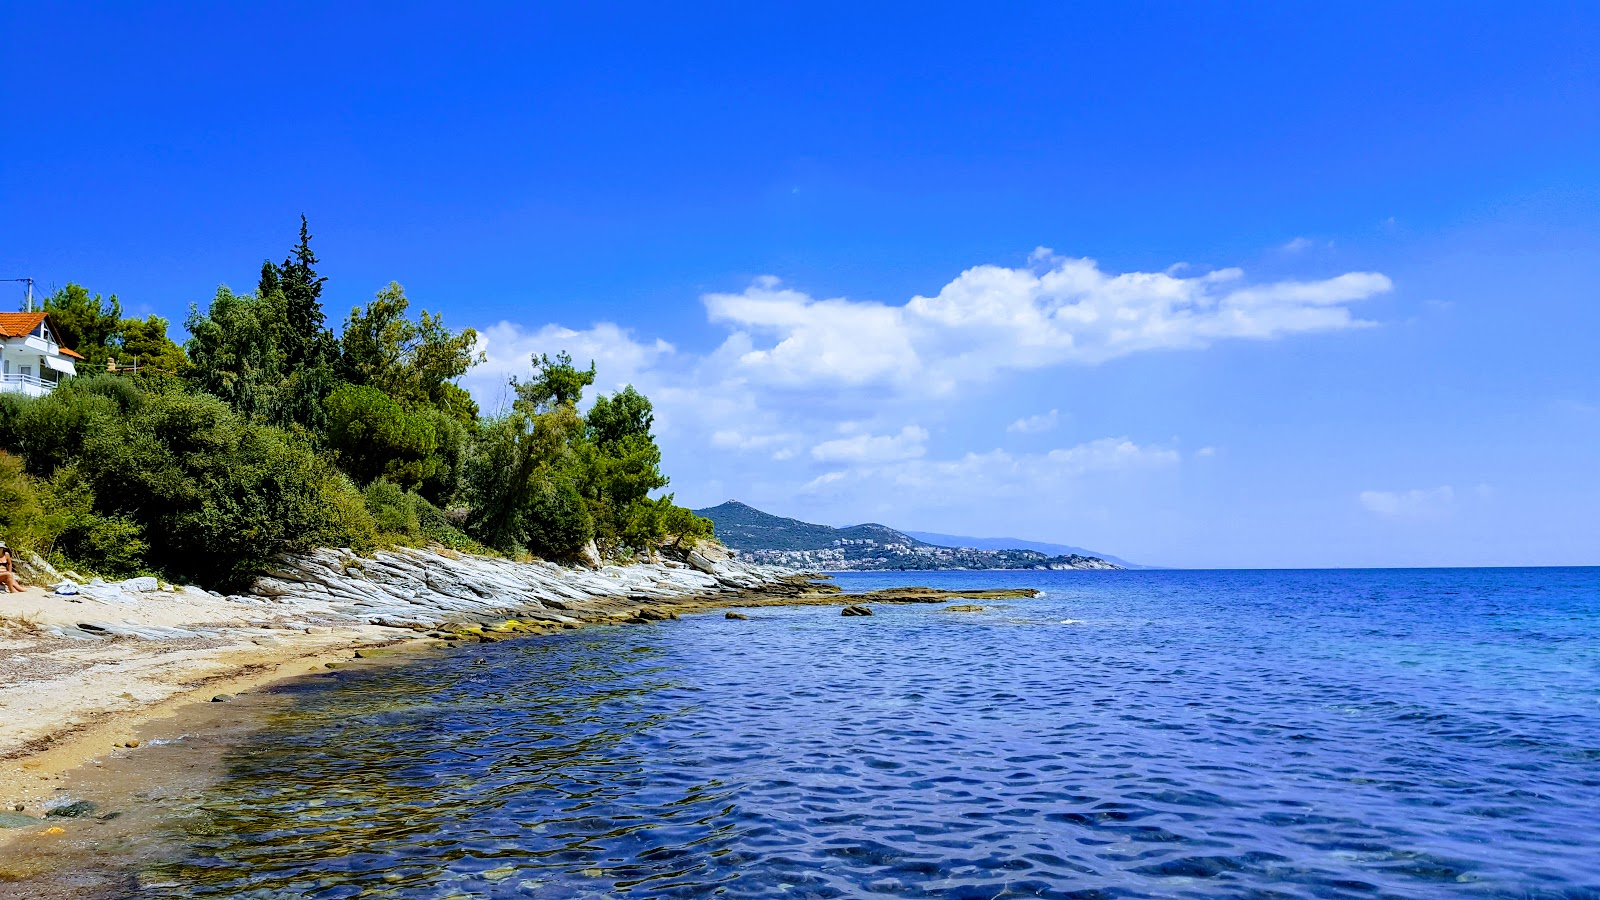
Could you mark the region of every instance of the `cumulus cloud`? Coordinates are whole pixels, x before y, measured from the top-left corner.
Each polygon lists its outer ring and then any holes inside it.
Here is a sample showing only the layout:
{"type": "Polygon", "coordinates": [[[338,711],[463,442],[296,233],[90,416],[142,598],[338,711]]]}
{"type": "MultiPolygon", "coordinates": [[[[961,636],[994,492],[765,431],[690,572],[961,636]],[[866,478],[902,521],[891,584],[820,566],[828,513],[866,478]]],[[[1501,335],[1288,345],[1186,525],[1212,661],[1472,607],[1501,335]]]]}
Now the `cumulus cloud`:
{"type": "Polygon", "coordinates": [[[1046,413],[1020,418],[1010,424],[1006,429],[1008,433],[1030,434],[1043,433],[1053,430],[1058,426],[1060,417],[1059,409],[1053,409],[1046,413]]]}
{"type": "Polygon", "coordinates": [[[674,351],[672,345],[662,340],[637,340],[630,331],[615,324],[602,322],[582,331],[550,324],[533,331],[515,323],[502,321],[479,330],[477,349],[485,354],[485,361],[472,368],[461,383],[489,410],[509,402],[505,387],[511,377],[525,378],[530,374],[532,356],[543,353],[569,352],[579,367],[595,362],[601,385],[609,389],[638,380],[642,374],[674,351]]]}
{"type": "Polygon", "coordinates": [[[922,456],[926,451],[925,444],[928,438],[928,431],[916,425],[907,425],[898,434],[888,435],[859,434],[820,443],[812,448],[811,454],[814,459],[827,462],[879,462],[914,458],[922,456]]]}
{"type": "Polygon", "coordinates": [[[917,369],[918,361],[899,308],[844,299],[816,300],[801,292],[780,287],[777,278],[763,276],[741,294],[710,293],[702,298],[711,321],[730,324],[736,329],[720,352],[743,368],[780,383],[810,383],[818,380],[863,383],[900,377],[917,369]],[[770,346],[756,347],[755,338],[770,338],[770,346]]]}
{"type": "Polygon", "coordinates": [[[708,294],[704,299],[710,318],[734,329],[719,353],[747,377],[772,383],[917,384],[941,390],[1006,369],[1031,369],[1066,364],[1094,364],[1141,351],[1203,347],[1222,339],[1269,339],[1296,333],[1347,329],[1369,324],[1353,316],[1350,305],[1391,289],[1390,279],[1380,273],[1354,272],[1320,280],[1249,283],[1240,269],[1226,269],[1185,277],[1175,271],[1108,274],[1093,260],[1061,257],[1041,247],[1027,267],[977,266],[966,270],[931,296],[914,296],[901,306],[839,298],[819,300],[763,277],[740,294],[708,294]]]}
{"type": "MultiPolygon", "coordinates": [[[[791,495],[798,484],[814,491],[911,490],[941,497],[958,482],[974,503],[985,494],[1028,497],[1089,482],[1085,475],[1157,470],[1178,464],[1177,449],[1108,437],[1040,453],[1016,454],[972,444],[958,406],[967,385],[1004,379],[1011,372],[1097,364],[1136,353],[1204,347],[1222,340],[1260,340],[1362,327],[1355,305],[1390,289],[1389,278],[1374,272],[1351,272],[1328,278],[1256,281],[1235,267],[1209,271],[1181,264],[1159,272],[1111,272],[1091,259],[1065,257],[1041,248],[1022,266],[981,265],[968,269],[926,294],[875,301],[843,297],[819,298],[764,276],[741,291],[707,293],[700,299],[715,334],[710,352],[682,352],[666,342],[604,321],[584,329],[500,322],[480,330],[480,346],[488,359],[462,380],[486,411],[509,403],[508,379],[530,373],[530,356],[567,351],[581,365],[597,362],[599,392],[634,383],[652,399],[668,469],[684,480],[673,487],[690,495],[710,483],[750,496],[757,484],[770,495],[791,495]],[[870,423],[835,430],[839,421],[870,423]]],[[[1030,415],[1026,407],[1007,409],[1012,434],[1050,434],[1067,419],[1058,409],[1030,415]]]]}
{"type": "Polygon", "coordinates": [[[1449,512],[1455,503],[1455,492],[1450,485],[1429,489],[1414,489],[1406,491],[1387,491],[1369,490],[1360,492],[1359,499],[1362,506],[1373,514],[1392,519],[1421,519],[1438,517],[1449,512]]]}

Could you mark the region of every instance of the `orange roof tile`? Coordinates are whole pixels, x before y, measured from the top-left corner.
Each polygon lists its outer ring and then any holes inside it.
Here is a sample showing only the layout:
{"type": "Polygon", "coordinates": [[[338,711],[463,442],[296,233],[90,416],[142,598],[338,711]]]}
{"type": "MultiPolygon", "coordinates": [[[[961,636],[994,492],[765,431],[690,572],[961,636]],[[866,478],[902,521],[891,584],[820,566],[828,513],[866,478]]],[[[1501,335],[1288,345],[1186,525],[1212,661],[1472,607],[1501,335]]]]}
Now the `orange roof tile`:
{"type": "MultiPolygon", "coordinates": [[[[42,312],[0,312],[0,338],[24,337],[39,326],[40,322],[47,318],[49,314],[42,312]]],[[[71,349],[61,346],[59,351],[64,355],[79,359],[85,358],[71,349]]],[[[52,322],[52,331],[57,331],[52,322]]]]}
{"type": "Polygon", "coordinates": [[[9,337],[17,337],[24,336],[31,332],[48,316],[44,312],[10,312],[0,314],[0,336],[9,337]]]}

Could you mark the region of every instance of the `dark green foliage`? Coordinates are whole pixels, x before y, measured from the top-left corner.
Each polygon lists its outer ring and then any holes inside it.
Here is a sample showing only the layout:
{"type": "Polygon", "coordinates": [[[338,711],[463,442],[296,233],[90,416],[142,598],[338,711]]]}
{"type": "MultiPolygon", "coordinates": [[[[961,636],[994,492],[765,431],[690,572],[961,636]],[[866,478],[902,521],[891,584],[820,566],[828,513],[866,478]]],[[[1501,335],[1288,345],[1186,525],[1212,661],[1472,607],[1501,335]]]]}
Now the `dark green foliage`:
{"type": "Polygon", "coordinates": [[[483,356],[474,352],[478,334],[470,328],[454,334],[444,326],[442,316],[423,311],[415,322],[408,317],[409,302],[400,284],[392,283],[363,308],[353,309],[340,339],[342,374],[350,383],[378,388],[399,402],[412,406],[431,406],[468,423],[476,419],[476,404],[453,382],[483,356]]]}
{"type": "Polygon", "coordinates": [[[175,374],[185,366],[187,360],[182,349],[167,334],[168,320],[152,314],[144,319],[129,318],[121,320],[115,345],[109,348],[119,366],[136,366],[141,370],[152,370],[175,374]]]}
{"type": "Polygon", "coordinates": [[[560,405],[544,413],[531,413],[528,408],[514,409],[510,415],[484,426],[465,473],[465,489],[472,510],[467,532],[484,544],[506,553],[529,546],[529,528],[537,526],[537,517],[529,509],[537,500],[542,483],[563,474],[571,453],[571,443],[582,433],[582,420],[570,406],[560,405]]]}
{"type": "Polygon", "coordinates": [[[474,330],[450,331],[436,313],[411,314],[403,289],[393,283],[349,316],[339,340],[327,330],[308,225],[302,216],[299,241],[282,264],[264,263],[254,295],[220,288],[206,310],[191,307],[186,348],[172,344],[163,318],[121,319],[119,306],[71,284],[47,301],[65,342],[85,345],[96,365],[39,400],[0,394],[0,449],[17,455],[0,457],[0,534],[107,575],[151,570],[221,588],[242,587],[281,554],[326,544],[366,551],[387,543],[534,553],[560,561],[583,558],[595,544],[611,553],[650,552],[667,542],[683,547],[709,532],[705,522],[653,493],[664,486],[650,402],[631,387],[599,399],[586,416],[577,409],[597,370],[577,368],[566,353],[536,358],[530,378],[512,382],[516,397],[511,412],[486,423],[457,379],[482,358],[474,330]],[[118,374],[91,374],[114,355],[118,374]]]}
{"type": "Polygon", "coordinates": [[[435,475],[444,463],[439,456],[440,436],[434,420],[427,415],[408,411],[384,392],[373,387],[342,384],[330,394],[324,404],[328,419],[327,444],[336,454],[340,466],[361,485],[383,477],[399,485],[401,490],[416,488],[435,475]]]}
{"type": "Polygon", "coordinates": [[[34,548],[48,538],[44,508],[33,480],[27,476],[21,459],[12,453],[0,452],[0,534],[10,545],[20,548],[34,548]]]}
{"type": "Polygon", "coordinates": [[[64,387],[46,396],[35,400],[22,409],[20,417],[20,451],[31,474],[44,477],[82,455],[87,440],[96,429],[103,428],[117,417],[118,404],[109,397],[86,391],[77,391],[64,387]]]}
{"type": "Polygon", "coordinates": [[[363,492],[366,505],[376,527],[381,535],[397,537],[414,543],[421,535],[421,526],[414,500],[415,496],[392,482],[380,478],[367,486],[363,492]]]}
{"type": "Polygon", "coordinates": [[[625,547],[650,548],[666,536],[662,511],[649,497],[649,493],[666,486],[669,480],[660,472],[660,451],[649,430],[653,421],[652,405],[630,386],[611,397],[599,397],[585,420],[587,439],[575,455],[577,479],[595,525],[596,539],[603,550],[614,551],[625,547]]]}
{"type": "Polygon", "coordinates": [[[329,515],[323,504],[335,475],[309,447],[274,428],[242,422],[221,400],[203,395],[167,394],[148,397],[141,410],[95,429],[85,441],[81,467],[94,492],[98,509],[104,514],[124,516],[140,525],[151,545],[147,557],[151,566],[174,575],[227,588],[242,587],[281,553],[348,541],[348,535],[329,515]]]}
{"type": "Polygon", "coordinates": [[[189,363],[183,375],[196,388],[220,398],[246,419],[269,421],[285,378],[287,359],[282,337],[286,329],[286,305],[281,291],[262,296],[235,294],[225,287],[220,287],[204,315],[193,306],[186,324],[191,336],[186,346],[189,363]]]}
{"type": "Polygon", "coordinates": [[[101,515],[95,511],[95,500],[92,489],[75,466],[61,468],[44,487],[43,494],[51,542],[43,551],[68,566],[114,577],[125,577],[143,570],[148,545],[139,524],[125,517],[101,515]]]}
{"type": "Polygon", "coordinates": [[[559,407],[575,408],[580,401],[585,388],[593,384],[597,373],[593,361],[587,370],[580,370],[575,367],[569,354],[562,352],[553,359],[544,353],[532,360],[534,377],[525,382],[512,378],[511,384],[518,398],[515,404],[527,414],[547,413],[559,407]]]}
{"type": "Polygon", "coordinates": [[[44,298],[42,307],[56,328],[61,345],[74,350],[85,356],[84,366],[92,370],[104,370],[109,351],[121,323],[121,306],[115,294],[106,299],[96,293],[92,295],[81,285],[70,283],[44,298]]]}
{"type": "Polygon", "coordinates": [[[466,474],[467,496],[474,512],[468,530],[481,541],[505,552],[519,547],[551,559],[576,559],[592,539],[602,552],[650,551],[670,537],[681,547],[709,534],[709,525],[673,504],[671,497],[651,500],[650,493],[668,484],[660,469],[660,451],[650,432],[654,414],[649,400],[630,386],[613,395],[599,397],[587,415],[579,418],[575,406],[595,377],[595,369],[579,370],[567,354],[535,357],[532,378],[512,381],[517,397],[510,415],[484,428],[466,474]]]}
{"type": "Polygon", "coordinates": [[[314,271],[317,260],[309,245],[310,237],[307,219],[302,214],[298,244],[275,273],[276,288],[282,292],[285,302],[287,332],[285,338],[287,362],[293,367],[312,367],[329,361],[333,340],[325,325],[325,317],[320,300],[325,279],[314,271]]]}
{"type": "Polygon", "coordinates": [[[694,547],[699,541],[714,538],[714,527],[712,521],[674,503],[672,494],[657,501],[660,533],[670,538],[671,546],[678,549],[686,549],[694,547]]]}
{"type": "Polygon", "coordinates": [[[635,390],[631,384],[611,397],[600,396],[585,418],[587,436],[591,442],[604,449],[613,448],[632,438],[649,439],[653,420],[653,408],[649,400],[635,390]]]}
{"type": "Polygon", "coordinates": [[[530,492],[528,503],[523,507],[521,528],[524,544],[531,553],[548,559],[569,560],[579,558],[587,544],[595,537],[593,521],[577,487],[567,478],[542,479],[530,492]]]}
{"type": "Polygon", "coordinates": [[[25,410],[33,404],[33,399],[20,394],[6,392],[0,394],[0,449],[16,454],[21,454],[23,450],[23,437],[25,433],[22,420],[25,410]]]}
{"type": "Polygon", "coordinates": [[[448,515],[416,492],[408,492],[383,478],[369,484],[363,493],[366,508],[381,537],[390,542],[413,546],[437,543],[455,551],[482,549],[451,522],[448,515]]]}

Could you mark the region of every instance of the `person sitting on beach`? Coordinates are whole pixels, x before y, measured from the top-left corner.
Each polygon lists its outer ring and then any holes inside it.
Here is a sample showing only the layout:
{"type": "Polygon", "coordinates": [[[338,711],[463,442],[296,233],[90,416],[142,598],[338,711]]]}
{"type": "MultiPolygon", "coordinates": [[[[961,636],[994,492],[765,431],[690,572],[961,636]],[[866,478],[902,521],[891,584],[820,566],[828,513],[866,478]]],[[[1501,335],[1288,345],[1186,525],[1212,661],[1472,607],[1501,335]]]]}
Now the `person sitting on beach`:
{"type": "Polygon", "coordinates": [[[4,542],[0,540],[0,582],[5,585],[7,592],[21,592],[24,588],[18,579],[15,570],[15,566],[11,551],[4,542]]]}

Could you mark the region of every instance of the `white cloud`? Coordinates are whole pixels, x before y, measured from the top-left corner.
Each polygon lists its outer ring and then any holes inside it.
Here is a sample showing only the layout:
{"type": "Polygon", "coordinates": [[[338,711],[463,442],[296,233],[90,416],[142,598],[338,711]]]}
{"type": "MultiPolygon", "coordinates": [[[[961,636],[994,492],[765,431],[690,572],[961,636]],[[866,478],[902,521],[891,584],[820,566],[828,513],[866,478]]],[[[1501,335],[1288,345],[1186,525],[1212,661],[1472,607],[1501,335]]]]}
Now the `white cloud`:
{"type": "Polygon", "coordinates": [[[978,504],[985,494],[1026,499],[1091,484],[1090,474],[1153,471],[1178,463],[1177,449],[1108,438],[1041,453],[1015,455],[974,443],[960,402],[985,391],[1005,407],[1012,434],[1046,434],[1069,418],[1057,410],[1032,414],[1049,399],[1028,401],[1026,394],[967,387],[1021,371],[1097,363],[1147,351],[1203,347],[1223,339],[1261,339],[1362,327],[1353,305],[1391,288],[1382,274],[1354,272],[1323,279],[1256,282],[1232,267],[1210,271],[1182,264],[1160,272],[1107,272],[1092,260],[1062,257],[1040,249],[1022,267],[976,265],[926,295],[881,302],[811,296],[764,276],[741,291],[702,296],[715,350],[693,354],[608,322],[581,329],[499,322],[479,332],[488,360],[462,380],[486,411],[508,403],[507,380],[529,374],[531,355],[569,351],[580,366],[596,360],[599,380],[591,395],[633,383],[653,401],[667,471],[685,499],[726,499],[698,497],[709,484],[745,496],[792,496],[797,488],[902,497],[911,489],[935,503],[954,489],[978,504]],[[841,421],[865,423],[834,430],[841,421]]]}
{"type": "Polygon", "coordinates": [[[1303,236],[1298,236],[1284,243],[1281,247],[1284,252],[1295,253],[1308,249],[1313,245],[1313,241],[1303,236]]]}
{"type": "Polygon", "coordinates": [[[893,379],[916,370],[918,363],[899,308],[842,299],[816,300],[800,292],[779,287],[778,279],[763,276],[741,294],[709,294],[702,297],[711,321],[732,324],[736,329],[718,352],[737,365],[779,383],[841,382],[854,384],[893,379]],[[772,337],[770,347],[756,348],[756,336],[772,337]]]}
{"type": "Polygon", "coordinates": [[[943,495],[989,497],[1049,491],[1087,475],[1162,469],[1179,463],[1178,451],[1156,446],[1141,446],[1125,438],[1104,438],[1039,454],[1013,454],[1001,449],[968,453],[952,459],[927,459],[920,456],[876,464],[866,463],[819,477],[805,487],[814,492],[824,488],[869,483],[943,495]]]}
{"type": "Polygon", "coordinates": [[[1046,458],[1064,473],[1075,475],[1098,471],[1110,471],[1133,468],[1166,466],[1177,463],[1180,457],[1176,450],[1147,446],[1142,447],[1125,438],[1103,438],[1070,448],[1051,450],[1046,458]]]}
{"type": "Polygon", "coordinates": [[[907,425],[898,434],[890,435],[861,434],[820,443],[812,448],[811,455],[816,460],[830,462],[879,462],[908,459],[922,456],[926,451],[925,444],[928,438],[928,431],[916,425],[907,425]]]}
{"type": "Polygon", "coordinates": [[[1043,433],[1053,430],[1058,426],[1060,417],[1059,409],[1053,409],[1046,413],[1020,418],[1009,425],[1006,430],[1010,433],[1030,434],[1043,433]]]}
{"type": "Polygon", "coordinates": [[[1391,289],[1389,278],[1377,273],[1353,272],[1322,280],[1248,284],[1241,269],[1222,269],[1185,278],[1173,272],[1106,274],[1093,260],[1061,257],[1041,247],[1026,268],[981,265],[966,270],[932,296],[916,296],[900,306],[838,298],[819,300],[763,277],[741,294],[708,294],[704,299],[711,319],[735,328],[718,355],[747,378],[777,384],[902,384],[947,391],[957,383],[1007,369],[1031,369],[1067,364],[1095,364],[1140,351],[1202,347],[1221,339],[1269,339],[1295,333],[1346,329],[1370,324],[1354,317],[1349,305],[1391,289]]]}
{"type": "Polygon", "coordinates": [[[1369,490],[1361,492],[1359,498],[1361,505],[1370,512],[1383,517],[1395,519],[1422,519],[1438,517],[1448,513],[1454,505],[1455,493],[1450,485],[1429,489],[1414,489],[1406,491],[1385,491],[1369,490]]]}
{"type": "Polygon", "coordinates": [[[1196,450],[1194,454],[1197,458],[1210,458],[1215,456],[1217,452],[1216,448],[1212,446],[1205,446],[1196,450]]]}
{"type": "Polygon", "coordinates": [[[578,366],[585,367],[592,361],[596,364],[599,385],[606,391],[634,382],[663,358],[674,353],[672,345],[659,339],[652,342],[636,340],[631,332],[612,323],[600,323],[587,330],[579,331],[552,324],[531,331],[516,323],[502,321],[479,331],[477,348],[485,353],[486,360],[470,370],[461,382],[487,410],[494,410],[510,400],[506,385],[511,377],[525,378],[531,373],[531,357],[540,353],[569,352],[578,366]]]}

